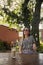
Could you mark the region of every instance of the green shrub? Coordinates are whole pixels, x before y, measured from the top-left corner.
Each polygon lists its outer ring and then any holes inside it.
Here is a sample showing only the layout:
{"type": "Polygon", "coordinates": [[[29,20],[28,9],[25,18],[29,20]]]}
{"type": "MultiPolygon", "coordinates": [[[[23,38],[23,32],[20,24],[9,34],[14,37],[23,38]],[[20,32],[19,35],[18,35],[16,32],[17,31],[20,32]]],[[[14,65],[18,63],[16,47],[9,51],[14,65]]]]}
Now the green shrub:
{"type": "Polygon", "coordinates": [[[0,41],[0,51],[2,51],[6,50],[6,49],[3,42],[0,41]]]}
{"type": "Polygon", "coordinates": [[[6,43],[8,42],[4,42],[0,41],[0,51],[5,51],[10,50],[10,46],[6,43]]]}
{"type": "Polygon", "coordinates": [[[40,44],[40,47],[37,49],[39,53],[43,53],[43,44],[40,44]]]}

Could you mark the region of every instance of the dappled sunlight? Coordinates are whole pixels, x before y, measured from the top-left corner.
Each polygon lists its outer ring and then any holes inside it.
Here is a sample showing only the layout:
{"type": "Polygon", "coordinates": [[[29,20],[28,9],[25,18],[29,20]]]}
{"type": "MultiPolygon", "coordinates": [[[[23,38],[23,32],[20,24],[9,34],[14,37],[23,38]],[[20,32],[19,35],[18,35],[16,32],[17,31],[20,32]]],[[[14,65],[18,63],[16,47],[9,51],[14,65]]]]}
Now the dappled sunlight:
{"type": "Polygon", "coordinates": [[[42,44],[43,46],[43,41],[41,40],[40,39],[40,44],[42,44]]]}

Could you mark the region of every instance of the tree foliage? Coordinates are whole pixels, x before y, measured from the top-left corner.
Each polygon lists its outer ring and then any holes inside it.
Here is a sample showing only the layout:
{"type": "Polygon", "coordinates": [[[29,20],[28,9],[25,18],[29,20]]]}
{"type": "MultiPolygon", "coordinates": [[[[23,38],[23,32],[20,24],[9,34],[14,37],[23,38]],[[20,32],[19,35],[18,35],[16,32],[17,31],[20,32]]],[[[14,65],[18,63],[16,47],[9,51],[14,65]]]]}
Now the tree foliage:
{"type": "MultiPolygon", "coordinates": [[[[17,23],[17,24],[23,23],[25,26],[29,26],[30,25],[30,21],[32,20],[32,13],[31,13],[32,11],[31,11],[31,7],[29,8],[29,6],[28,5],[31,0],[22,0],[22,1],[21,0],[7,0],[7,5],[5,4],[4,7],[1,7],[1,8],[3,12],[2,12],[2,15],[4,13],[4,15],[6,15],[6,16],[2,16],[6,18],[6,20],[3,21],[8,22],[11,25],[17,23]]],[[[4,2],[5,0],[3,0],[4,2]]],[[[32,3],[33,3],[33,0],[32,3]]],[[[32,5],[31,6],[32,6],[32,5]]]]}

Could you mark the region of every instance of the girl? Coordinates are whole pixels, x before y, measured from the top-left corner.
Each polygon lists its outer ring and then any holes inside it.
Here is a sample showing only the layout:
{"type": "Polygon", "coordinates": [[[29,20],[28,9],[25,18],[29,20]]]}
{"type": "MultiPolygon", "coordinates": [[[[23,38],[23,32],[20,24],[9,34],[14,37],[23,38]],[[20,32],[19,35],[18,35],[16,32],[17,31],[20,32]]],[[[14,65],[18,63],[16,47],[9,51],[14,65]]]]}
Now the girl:
{"type": "Polygon", "coordinates": [[[21,44],[19,49],[19,53],[29,54],[34,53],[36,53],[36,49],[37,49],[35,42],[35,41],[32,35],[30,35],[30,31],[29,28],[25,28],[23,31],[23,37],[22,44],[21,44]]]}

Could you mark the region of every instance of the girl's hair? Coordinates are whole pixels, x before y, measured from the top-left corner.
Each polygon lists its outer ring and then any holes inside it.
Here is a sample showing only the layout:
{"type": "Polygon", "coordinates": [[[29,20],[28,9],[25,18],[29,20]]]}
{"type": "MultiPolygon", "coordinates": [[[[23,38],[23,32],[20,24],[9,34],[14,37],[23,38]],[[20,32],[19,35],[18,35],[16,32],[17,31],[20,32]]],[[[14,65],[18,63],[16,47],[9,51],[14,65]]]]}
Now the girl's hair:
{"type": "Polygon", "coordinates": [[[25,27],[23,31],[23,40],[25,38],[24,31],[26,28],[27,28],[29,32],[28,36],[30,36],[30,29],[26,27],[25,27]]]}

